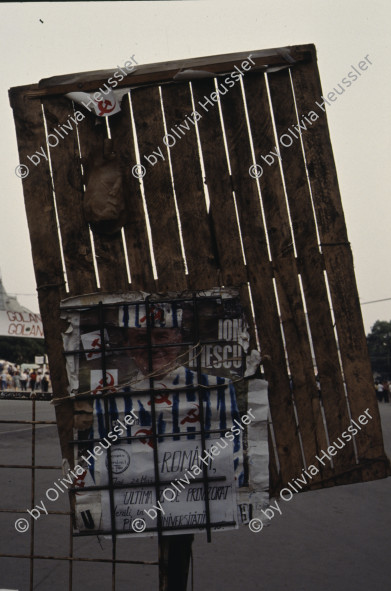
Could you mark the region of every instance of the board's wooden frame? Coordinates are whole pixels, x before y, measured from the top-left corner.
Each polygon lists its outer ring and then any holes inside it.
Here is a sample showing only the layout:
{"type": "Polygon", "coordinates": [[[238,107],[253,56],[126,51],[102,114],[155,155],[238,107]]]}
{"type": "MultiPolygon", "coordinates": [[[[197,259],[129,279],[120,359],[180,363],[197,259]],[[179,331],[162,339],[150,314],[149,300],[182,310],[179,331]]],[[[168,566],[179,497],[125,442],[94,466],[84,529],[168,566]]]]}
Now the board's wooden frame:
{"type": "Polygon", "coordinates": [[[279,137],[301,115],[311,112],[322,95],[314,45],[307,45],[139,66],[119,84],[130,89],[131,102],[124,96],[121,113],[109,118],[110,134],[126,176],[126,200],[130,221],[114,236],[93,235],[94,251],[83,212],[83,184],[80,156],[90,157],[102,151],[107,132],[105,124],[95,125],[95,116],[63,96],[69,91],[97,91],[114,71],[91,72],[57,77],[10,90],[21,164],[46,142],[44,119],[48,128],[64,123],[76,108],[85,114],[85,120],[50,151],[51,166],[43,159],[22,182],[39,300],[52,375],[54,397],[62,402],[56,406],[63,455],[72,461],[69,445],[73,409],[67,403],[67,385],[59,311],[60,301],[66,297],[97,291],[142,290],[156,292],[205,289],[221,285],[238,286],[251,317],[249,289],[253,300],[254,319],[270,386],[270,405],[275,445],[270,444],[270,491],[274,494],[343,432],[366,408],[374,418],[348,445],[312,481],[310,489],[370,480],[389,476],[389,464],[384,452],[379,414],[374,391],[353,267],[325,112],[317,108],[318,119],[302,136],[302,145],[281,149],[282,162],[267,169],[259,180],[261,199],[256,180],[249,175],[253,147],[257,162],[276,145],[273,120],[279,137]],[[132,123],[133,114],[139,154],[149,154],[161,143],[166,130],[182,121],[198,102],[215,90],[214,77],[228,73],[251,54],[256,66],[220,100],[230,167],[227,163],[219,106],[204,111],[197,124],[205,173],[203,178],[197,137],[194,126],[170,152],[171,159],[149,168],[143,180],[145,205],[138,180],[131,173],[131,165],[137,162],[132,123]],[[314,369],[313,352],[320,378],[321,395],[319,399],[314,369]],[[205,204],[204,183],[209,191],[210,209],[205,204]],[[183,262],[181,238],[186,257],[187,273],[183,262]],[[153,248],[147,237],[150,223],[153,248]],[[129,284],[126,261],[132,278],[129,284]]]}

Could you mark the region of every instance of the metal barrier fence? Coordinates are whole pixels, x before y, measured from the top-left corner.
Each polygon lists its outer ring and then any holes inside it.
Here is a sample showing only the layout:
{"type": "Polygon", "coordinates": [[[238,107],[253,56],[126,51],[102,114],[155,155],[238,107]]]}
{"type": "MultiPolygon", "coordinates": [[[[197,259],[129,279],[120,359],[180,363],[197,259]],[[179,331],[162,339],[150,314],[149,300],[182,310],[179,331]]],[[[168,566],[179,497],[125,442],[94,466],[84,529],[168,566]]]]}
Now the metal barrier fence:
{"type": "MultiPolygon", "coordinates": [[[[37,589],[44,590],[54,588],[71,591],[90,588],[91,584],[114,591],[129,589],[145,588],[145,582],[135,579],[133,570],[119,573],[117,569],[136,565],[159,566],[159,561],[126,558],[125,554],[130,548],[115,548],[110,541],[96,538],[88,543],[84,540],[73,538],[73,522],[67,495],[60,497],[51,510],[44,494],[45,487],[54,486],[57,479],[61,474],[61,457],[57,434],[41,437],[42,428],[56,425],[56,420],[46,420],[39,415],[54,413],[54,409],[39,398],[23,399],[24,392],[16,392],[8,404],[4,401],[0,401],[0,434],[2,443],[0,447],[0,462],[2,489],[0,504],[0,519],[3,535],[0,544],[0,587],[21,591],[37,589]],[[31,516],[26,512],[39,505],[42,510],[46,502],[47,514],[31,516]],[[90,565],[94,562],[94,568],[78,572],[75,565],[90,565]],[[29,418],[2,418],[8,414],[26,417],[29,413],[29,418]],[[10,457],[8,446],[12,449],[11,460],[3,461],[10,457]],[[24,403],[21,409],[21,399],[24,403]],[[45,463],[48,458],[51,463],[45,463]],[[21,456],[22,462],[17,461],[21,456]],[[25,506],[18,504],[25,502],[25,506]],[[58,457],[60,461],[54,462],[58,457]]],[[[137,540],[138,550],[133,547],[132,552],[145,554],[151,551],[150,539],[144,542],[137,540]]]]}

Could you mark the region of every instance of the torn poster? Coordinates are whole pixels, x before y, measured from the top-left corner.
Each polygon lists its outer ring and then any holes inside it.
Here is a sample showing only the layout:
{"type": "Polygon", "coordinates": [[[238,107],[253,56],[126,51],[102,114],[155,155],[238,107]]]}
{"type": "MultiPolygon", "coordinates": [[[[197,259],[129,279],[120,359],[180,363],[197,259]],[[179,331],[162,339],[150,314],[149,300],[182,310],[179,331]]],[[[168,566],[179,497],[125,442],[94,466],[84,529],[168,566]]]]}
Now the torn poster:
{"type": "Polygon", "coordinates": [[[218,289],[205,292],[157,295],[138,292],[119,294],[92,294],[66,300],[62,303],[62,318],[68,322],[63,337],[69,381],[69,392],[74,408],[74,458],[76,527],[84,533],[108,535],[156,535],[158,528],[166,535],[204,531],[207,526],[212,531],[236,528],[256,516],[268,505],[269,469],[267,420],[268,416],[267,382],[259,377],[260,352],[251,351],[248,327],[237,292],[231,289],[218,289]],[[140,518],[144,524],[143,531],[134,528],[140,518]]]}
{"type": "Polygon", "coordinates": [[[90,111],[92,108],[97,116],[104,117],[113,115],[121,111],[121,100],[123,96],[129,89],[123,89],[120,91],[113,91],[111,90],[106,93],[104,99],[101,94],[99,100],[95,96],[101,93],[72,92],[65,95],[68,98],[80,105],[82,105],[90,111]]]}

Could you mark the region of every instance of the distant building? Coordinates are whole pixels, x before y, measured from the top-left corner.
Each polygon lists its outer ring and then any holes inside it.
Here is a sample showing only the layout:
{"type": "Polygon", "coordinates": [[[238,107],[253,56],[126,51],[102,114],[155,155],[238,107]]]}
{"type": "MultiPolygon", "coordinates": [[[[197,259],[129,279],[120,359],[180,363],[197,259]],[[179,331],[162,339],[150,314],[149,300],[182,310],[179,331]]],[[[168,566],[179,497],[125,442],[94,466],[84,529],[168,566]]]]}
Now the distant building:
{"type": "Polygon", "coordinates": [[[6,291],[4,287],[1,275],[0,276],[0,311],[5,311],[22,312],[28,310],[22,306],[21,306],[17,300],[16,296],[10,296],[6,291]]]}
{"type": "Polygon", "coordinates": [[[18,302],[16,296],[12,296],[8,295],[4,287],[1,275],[0,276],[0,336],[38,338],[44,338],[42,323],[40,314],[32,312],[18,302]]]}

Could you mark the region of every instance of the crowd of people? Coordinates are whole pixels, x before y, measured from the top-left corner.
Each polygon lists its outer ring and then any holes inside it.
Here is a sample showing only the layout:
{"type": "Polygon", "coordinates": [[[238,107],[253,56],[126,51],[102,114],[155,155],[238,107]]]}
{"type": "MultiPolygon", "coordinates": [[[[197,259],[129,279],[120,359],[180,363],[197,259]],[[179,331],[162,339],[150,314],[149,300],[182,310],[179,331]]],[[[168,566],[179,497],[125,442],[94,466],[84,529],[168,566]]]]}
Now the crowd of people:
{"type": "MultiPolygon", "coordinates": [[[[4,365],[0,363],[0,390],[3,392],[7,390],[38,392],[47,393],[51,388],[50,373],[47,368],[44,372],[42,369],[29,368],[21,369],[20,366],[4,365]]],[[[376,379],[374,385],[376,395],[378,402],[390,403],[391,383],[387,380],[376,379]]],[[[317,378],[317,386],[320,391],[320,385],[317,378]]]]}
{"type": "Polygon", "coordinates": [[[38,391],[46,394],[51,388],[50,374],[48,370],[43,371],[42,369],[26,368],[23,370],[18,366],[14,366],[10,365],[0,367],[0,373],[1,391],[11,390],[20,391],[26,391],[34,392],[38,391]]]}
{"type": "Polygon", "coordinates": [[[390,391],[391,383],[386,380],[376,380],[375,383],[375,389],[377,398],[379,402],[385,401],[383,402],[389,403],[390,395],[390,391]]]}

